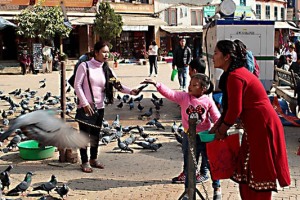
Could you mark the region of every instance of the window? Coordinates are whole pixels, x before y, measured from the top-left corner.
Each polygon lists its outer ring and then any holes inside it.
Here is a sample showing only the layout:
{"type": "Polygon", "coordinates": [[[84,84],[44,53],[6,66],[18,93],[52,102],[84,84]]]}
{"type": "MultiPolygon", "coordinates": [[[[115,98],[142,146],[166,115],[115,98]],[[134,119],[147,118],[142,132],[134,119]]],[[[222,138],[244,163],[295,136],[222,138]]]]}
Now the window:
{"type": "Polygon", "coordinates": [[[285,20],[285,8],[283,7],[281,7],[281,20],[285,20]]]}
{"type": "Polygon", "coordinates": [[[202,14],[201,10],[191,10],[191,25],[201,25],[202,23],[202,14]]]}
{"type": "Polygon", "coordinates": [[[177,16],[176,12],[177,10],[173,8],[171,8],[165,11],[165,23],[166,21],[168,25],[177,25],[177,16]]]}
{"type": "Polygon", "coordinates": [[[274,16],[275,20],[278,20],[278,7],[276,5],[274,8],[274,16]]]}
{"type": "Polygon", "coordinates": [[[266,9],[265,16],[266,14],[265,18],[267,19],[270,19],[270,6],[268,5],[266,5],[266,9]]]}
{"type": "Polygon", "coordinates": [[[246,6],[246,0],[240,0],[240,6],[246,6]]]}
{"type": "Polygon", "coordinates": [[[257,19],[261,19],[261,5],[257,4],[256,7],[256,17],[257,19]]]}

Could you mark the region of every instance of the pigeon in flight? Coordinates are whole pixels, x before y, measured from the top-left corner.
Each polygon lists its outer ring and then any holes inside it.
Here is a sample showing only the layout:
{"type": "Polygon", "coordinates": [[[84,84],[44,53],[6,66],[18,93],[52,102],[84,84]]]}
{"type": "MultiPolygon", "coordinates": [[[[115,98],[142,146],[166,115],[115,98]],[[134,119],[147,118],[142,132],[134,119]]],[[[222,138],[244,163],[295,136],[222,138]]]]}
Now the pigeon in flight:
{"type": "Polygon", "coordinates": [[[55,146],[60,148],[64,148],[68,147],[73,148],[80,147],[84,147],[88,144],[88,140],[85,134],[80,134],[73,128],[64,123],[61,119],[55,117],[52,110],[44,111],[46,110],[38,110],[33,112],[22,115],[15,119],[12,124],[7,131],[0,136],[0,141],[2,141],[10,136],[15,130],[20,128],[24,134],[29,138],[27,139],[33,139],[39,141],[40,145],[51,146],[55,146]]]}
{"type": "Polygon", "coordinates": [[[52,179],[48,182],[41,184],[41,185],[34,188],[33,187],[33,191],[42,190],[46,191],[49,195],[49,193],[52,189],[56,188],[57,183],[57,179],[55,175],[52,175],[51,178],[52,179]]]}
{"type": "Polygon", "coordinates": [[[33,176],[32,172],[27,172],[27,173],[23,181],[17,185],[14,189],[10,190],[6,195],[11,196],[9,195],[14,195],[20,192],[23,194],[23,192],[24,192],[30,187],[32,179],[32,174],[33,176]]]}

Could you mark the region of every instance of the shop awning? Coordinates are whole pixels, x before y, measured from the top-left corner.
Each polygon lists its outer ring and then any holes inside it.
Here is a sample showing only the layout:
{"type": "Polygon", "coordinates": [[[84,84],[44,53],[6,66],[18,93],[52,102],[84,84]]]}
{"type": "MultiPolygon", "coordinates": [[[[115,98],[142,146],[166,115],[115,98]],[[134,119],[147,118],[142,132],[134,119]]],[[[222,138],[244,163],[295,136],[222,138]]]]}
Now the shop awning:
{"type": "Polygon", "coordinates": [[[169,33],[198,33],[203,32],[203,26],[160,26],[161,29],[169,33]]]}
{"type": "Polygon", "coordinates": [[[300,31],[300,29],[296,28],[297,27],[292,26],[287,22],[277,22],[276,20],[275,25],[275,29],[288,29],[298,31],[300,31]]]}
{"type": "Polygon", "coordinates": [[[94,24],[95,17],[68,17],[69,20],[72,25],[85,25],[94,24]]]}
{"type": "Polygon", "coordinates": [[[128,15],[122,14],[123,25],[126,26],[154,26],[167,25],[167,23],[162,20],[162,19],[149,16],[141,15],[128,15]]]}

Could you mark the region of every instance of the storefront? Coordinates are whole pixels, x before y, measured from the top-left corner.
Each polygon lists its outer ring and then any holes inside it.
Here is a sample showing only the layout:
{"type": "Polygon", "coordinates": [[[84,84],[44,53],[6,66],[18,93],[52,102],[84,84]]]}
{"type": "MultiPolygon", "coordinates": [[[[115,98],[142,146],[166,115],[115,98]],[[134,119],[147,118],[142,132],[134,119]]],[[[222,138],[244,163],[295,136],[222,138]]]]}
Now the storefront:
{"type": "Polygon", "coordinates": [[[180,37],[181,38],[185,38],[187,46],[189,46],[192,51],[192,54],[194,58],[199,56],[202,55],[202,37],[203,27],[201,26],[161,26],[160,29],[161,29],[160,40],[160,47],[162,51],[162,56],[168,55],[167,54],[167,53],[175,49],[179,44],[180,37]]]}

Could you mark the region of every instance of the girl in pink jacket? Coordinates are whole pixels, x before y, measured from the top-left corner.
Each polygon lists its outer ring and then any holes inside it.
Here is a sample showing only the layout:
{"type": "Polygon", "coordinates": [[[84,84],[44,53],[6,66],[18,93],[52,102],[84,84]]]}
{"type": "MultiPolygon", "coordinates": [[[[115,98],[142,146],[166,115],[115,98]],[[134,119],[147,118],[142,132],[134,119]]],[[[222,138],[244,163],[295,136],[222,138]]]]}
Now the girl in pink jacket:
{"type": "MultiPolygon", "coordinates": [[[[181,108],[182,124],[185,130],[189,130],[189,125],[188,120],[189,116],[186,112],[189,106],[194,106],[193,107],[201,110],[201,115],[199,115],[200,122],[196,125],[196,132],[208,130],[212,127],[212,122],[215,122],[219,119],[220,115],[219,111],[213,100],[207,94],[211,93],[213,89],[213,86],[208,76],[204,74],[198,73],[193,75],[192,75],[188,89],[188,92],[176,91],[169,88],[161,83],[157,83],[156,81],[151,79],[146,79],[143,83],[152,84],[157,87],[158,92],[168,99],[180,105],[181,108]]],[[[188,160],[188,139],[187,134],[184,134],[182,146],[184,161],[185,188],[188,188],[187,166],[188,160]]],[[[203,157],[206,157],[205,161],[208,169],[209,168],[208,163],[206,152],[206,147],[205,143],[201,142],[197,133],[196,136],[196,154],[197,164],[199,158],[200,152],[203,157]]],[[[220,193],[220,184],[219,180],[214,180],[212,185],[215,191],[217,191],[213,193],[220,193]]],[[[200,172],[203,173],[208,173],[206,172],[200,172]]]]}

